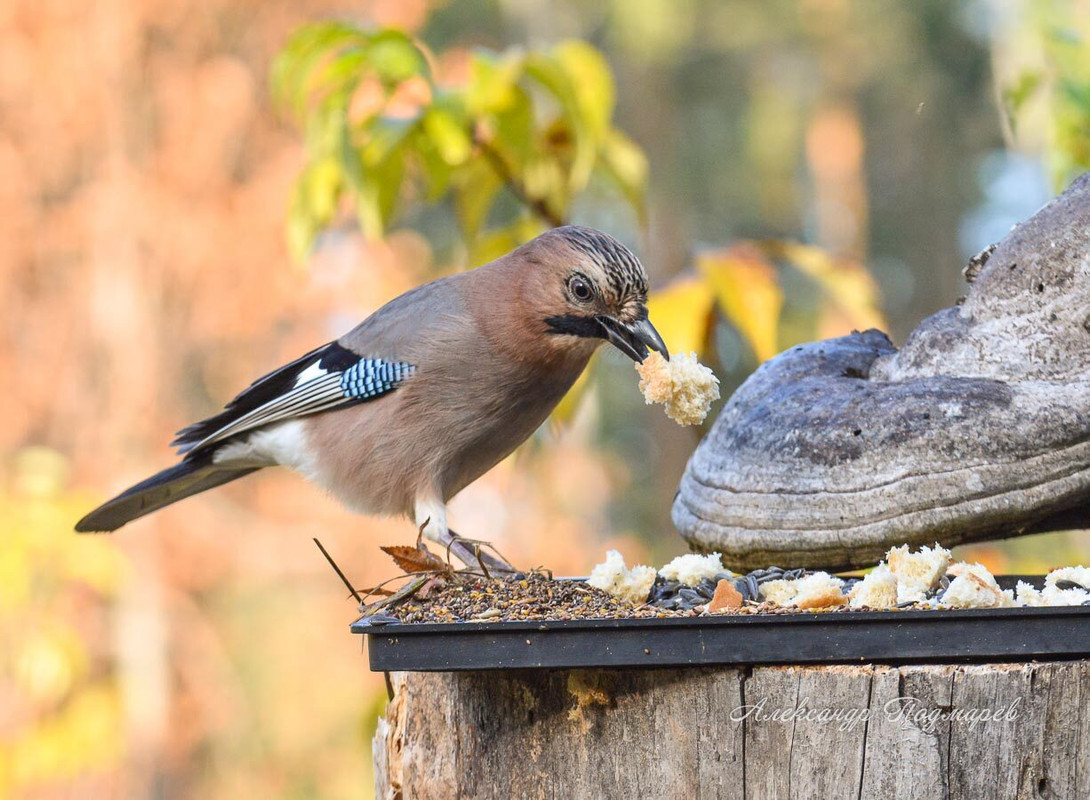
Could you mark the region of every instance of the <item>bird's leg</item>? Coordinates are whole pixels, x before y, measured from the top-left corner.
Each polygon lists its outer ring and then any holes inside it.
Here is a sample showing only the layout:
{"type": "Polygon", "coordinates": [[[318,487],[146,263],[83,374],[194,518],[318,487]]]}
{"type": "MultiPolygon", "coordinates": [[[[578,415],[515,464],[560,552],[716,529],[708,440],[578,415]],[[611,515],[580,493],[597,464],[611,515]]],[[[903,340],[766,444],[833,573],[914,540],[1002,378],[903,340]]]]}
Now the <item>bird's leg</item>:
{"type": "Polygon", "coordinates": [[[478,568],[487,573],[511,573],[519,571],[499,555],[488,552],[484,547],[492,547],[488,543],[464,538],[451,531],[447,525],[445,507],[442,503],[428,500],[418,500],[415,509],[416,524],[422,536],[440,545],[448,556],[453,555],[466,566],[472,569],[478,568]]]}

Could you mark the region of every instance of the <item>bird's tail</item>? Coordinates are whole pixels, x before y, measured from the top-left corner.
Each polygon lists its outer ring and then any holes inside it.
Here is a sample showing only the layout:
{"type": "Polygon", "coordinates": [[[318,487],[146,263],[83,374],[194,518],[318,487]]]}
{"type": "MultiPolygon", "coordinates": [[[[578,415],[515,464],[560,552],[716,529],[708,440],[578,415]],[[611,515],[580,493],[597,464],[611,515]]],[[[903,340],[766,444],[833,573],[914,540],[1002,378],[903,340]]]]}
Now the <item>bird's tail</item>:
{"type": "Polygon", "coordinates": [[[239,468],[218,467],[211,463],[210,457],[186,459],[174,466],[164,470],[133,486],[89,513],[75,525],[76,532],[111,532],[133,520],[190,496],[224,484],[253,472],[258,468],[239,468]]]}

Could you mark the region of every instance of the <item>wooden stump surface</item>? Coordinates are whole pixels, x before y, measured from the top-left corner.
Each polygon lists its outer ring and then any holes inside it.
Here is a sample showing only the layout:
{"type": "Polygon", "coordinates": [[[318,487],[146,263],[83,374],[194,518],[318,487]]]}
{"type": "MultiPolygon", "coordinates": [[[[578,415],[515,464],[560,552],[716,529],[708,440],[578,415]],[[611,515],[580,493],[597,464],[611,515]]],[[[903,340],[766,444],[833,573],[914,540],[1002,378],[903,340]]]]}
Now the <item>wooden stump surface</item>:
{"type": "Polygon", "coordinates": [[[545,670],[480,673],[394,673],[394,694],[375,736],[376,796],[383,799],[522,798],[750,798],[916,798],[927,799],[1090,798],[1090,661],[1013,664],[884,666],[860,665],[648,670],[545,670]]]}

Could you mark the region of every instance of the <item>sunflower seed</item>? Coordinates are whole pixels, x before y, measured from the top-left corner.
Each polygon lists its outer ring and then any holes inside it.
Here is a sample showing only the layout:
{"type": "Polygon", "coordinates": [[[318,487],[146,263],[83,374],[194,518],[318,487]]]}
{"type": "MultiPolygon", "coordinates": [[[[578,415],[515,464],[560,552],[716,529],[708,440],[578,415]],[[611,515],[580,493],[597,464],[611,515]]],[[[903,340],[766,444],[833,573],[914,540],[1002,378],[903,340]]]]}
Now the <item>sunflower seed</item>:
{"type": "Polygon", "coordinates": [[[1057,589],[1065,590],[1072,589],[1084,589],[1087,587],[1070,580],[1063,579],[1055,581],[1055,585],[1057,589]]]}

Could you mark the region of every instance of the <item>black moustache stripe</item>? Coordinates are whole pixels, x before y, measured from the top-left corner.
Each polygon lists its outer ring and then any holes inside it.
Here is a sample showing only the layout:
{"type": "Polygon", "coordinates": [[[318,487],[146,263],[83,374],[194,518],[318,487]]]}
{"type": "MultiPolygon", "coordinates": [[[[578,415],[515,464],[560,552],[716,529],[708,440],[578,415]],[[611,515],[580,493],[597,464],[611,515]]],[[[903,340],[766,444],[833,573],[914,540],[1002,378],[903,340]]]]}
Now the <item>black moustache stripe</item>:
{"type": "Polygon", "coordinates": [[[546,317],[545,321],[548,327],[548,333],[555,334],[571,335],[585,338],[605,338],[606,334],[601,325],[592,317],[570,314],[546,317]]]}

